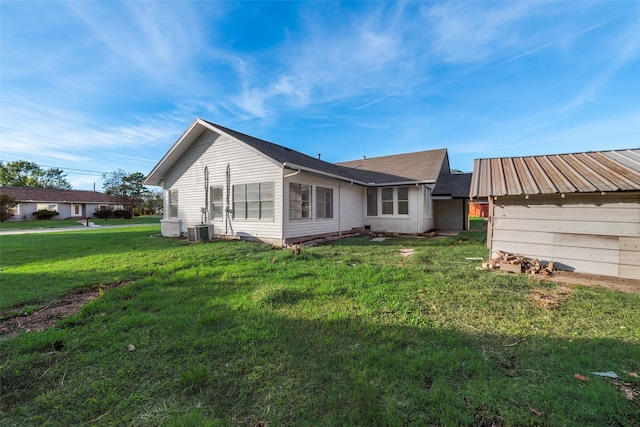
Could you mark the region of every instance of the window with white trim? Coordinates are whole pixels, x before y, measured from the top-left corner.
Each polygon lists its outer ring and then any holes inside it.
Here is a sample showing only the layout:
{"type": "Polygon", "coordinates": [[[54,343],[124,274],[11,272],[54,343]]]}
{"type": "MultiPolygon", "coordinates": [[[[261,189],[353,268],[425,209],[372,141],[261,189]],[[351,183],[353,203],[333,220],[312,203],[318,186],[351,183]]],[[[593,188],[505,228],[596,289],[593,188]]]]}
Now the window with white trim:
{"type": "Polygon", "coordinates": [[[169,217],[172,218],[177,218],[178,216],[178,206],[179,192],[176,188],[175,190],[169,190],[168,194],[169,200],[169,217]]]}
{"type": "Polygon", "coordinates": [[[316,187],[316,218],[333,218],[333,188],[316,187]]]}
{"type": "Polygon", "coordinates": [[[274,219],[274,182],[262,182],[260,183],[241,184],[233,185],[233,219],[248,219],[252,220],[269,219],[274,219]]]}
{"type": "Polygon", "coordinates": [[[38,203],[37,206],[37,210],[39,211],[41,210],[58,211],[58,204],[52,204],[42,203],[38,203]]]}
{"type": "Polygon", "coordinates": [[[210,219],[223,219],[223,186],[210,186],[210,219]]]}
{"type": "Polygon", "coordinates": [[[389,187],[381,189],[382,215],[393,215],[394,211],[394,189],[389,187]]]}
{"type": "Polygon", "coordinates": [[[367,216],[378,216],[378,188],[367,188],[367,216]]]}
{"type": "Polygon", "coordinates": [[[303,219],[310,219],[310,213],[311,191],[311,185],[306,184],[290,183],[289,201],[290,205],[290,219],[294,220],[303,219]]]}
{"type": "Polygon", "coordinates": [[[397,187],[397,214],[402,215],[409,215],[409,187],[397,187]]]}

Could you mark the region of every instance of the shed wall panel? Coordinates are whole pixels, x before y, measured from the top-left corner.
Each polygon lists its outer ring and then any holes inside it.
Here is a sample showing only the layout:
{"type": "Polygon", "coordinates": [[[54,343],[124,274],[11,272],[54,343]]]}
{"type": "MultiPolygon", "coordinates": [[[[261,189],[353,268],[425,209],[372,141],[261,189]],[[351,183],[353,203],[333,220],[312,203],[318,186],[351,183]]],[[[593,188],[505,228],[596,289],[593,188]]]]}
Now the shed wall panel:
{"type": "Polygon", "coordinates": [[[521,197],[502,197],[495,201],[491,245],[493,251],[500,250],[560,263],[567,269],[588,273],[615,276],[637,278],[637,272],[640,267],[640,200],[637,193],[629,194],[621,193],[602,196],[598,192],[590,198],[586,195],[565,198],[545,196],[532,202],[521,197]]]}
{"type": "Polygon", "coordinates": [[[627,278],[640,279],[640,238],[624,237],[620,237],[619,273],[619,277],[627,278]]]}

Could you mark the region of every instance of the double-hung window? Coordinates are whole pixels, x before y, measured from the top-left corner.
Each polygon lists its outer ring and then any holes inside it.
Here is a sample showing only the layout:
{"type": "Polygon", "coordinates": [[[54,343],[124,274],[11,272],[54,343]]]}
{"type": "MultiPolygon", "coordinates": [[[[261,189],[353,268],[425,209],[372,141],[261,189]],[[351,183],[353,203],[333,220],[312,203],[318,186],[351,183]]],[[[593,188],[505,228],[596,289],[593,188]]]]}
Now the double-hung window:
{"type": "Polygon", "coordinates": [[[381,188],[382,195],[381,199],[382,203],[382,215],[393,215],[394,211],[394,188],[381,188]]]}
{"type": "Polygon", "coordinates": [[[273,219],[274,215],[274,182],[264,182],[260,183],[256,183],[233,185],[233,219],[249,219],[253,220],[266,219],[273,219]]]}
{"type": "Polygon", "coordinates": [[[378,188],[367,188],[367,216],[378,216],[378,188]]]}
{"type": "Polygon", "coordinates": [[[409,215],[409,187],[397,187],[397,214],[402,215],[409,215]]]}
{"type": "Polygon", "coordinates": [[[320,187],[316,187],[316,218],[333,218],[333,189],[329,188],[320,187]]]}
{"type": "Polygon", "coordinates": [[[290,219],[294,220],[301,219],[306,219],[310,218],[311,187],[310,185],[306,184],[290,183],[289,201],[290,205],[290,219]]]}
{"type": "Polygon", "coordinates": [[[169,217],[172,218],[177,218],[178,216],[178,195],[179,193],[177,189],[173,190],[169,190],[169,217]]]}
{"type": "Polygon", "coordinates": [[[223,219],[223,186],[210,186],[210,219],[223,219]]]}

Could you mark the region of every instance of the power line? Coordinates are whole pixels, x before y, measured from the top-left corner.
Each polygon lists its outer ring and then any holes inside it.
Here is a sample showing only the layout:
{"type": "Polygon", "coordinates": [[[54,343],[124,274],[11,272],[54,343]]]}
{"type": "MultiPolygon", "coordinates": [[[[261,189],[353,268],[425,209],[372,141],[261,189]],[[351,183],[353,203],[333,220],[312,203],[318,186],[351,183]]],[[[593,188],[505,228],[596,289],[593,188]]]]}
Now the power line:
{"type": "MultiPolygon", "coordinates": [[[[14,133],[22,134],[28,136],[14,135],[18,138],[24,139],[37,142],[41,144],[55,145],[47,140],[56,140],[64,143],[68,143],[68,141],[55,137],[42,135],[11,128],[4,126],[0,126],[0,128],[14,133]],[[29,138],[31,136],[38,138],[43,138],[46,140],[29,138]]],[[[105,150],[104,149],[96,150],[89,148],[83,146],[82,151],[87,151],[101,154],[106,153],[112,154],[116,156],[136,161],[156,163],[156,160],[143,158],[142,157],[126,156],[115,151],[105,150]]],[[[68,152],[72,154],[80,154],[78,153],[68,152]]],[[[57,145],[56,149],[61,150],[57,145]]]]}
{"type": "MultiPolygon", "coordinates": [[[[103,174],[109,172],[103,172],[99,171],[89,170],[73,168],[66,168],[58,166],[46,165],[44,165],[38,164],[38,166],[47,168],[51,168],[60,169],[64,172],[68,170],[75,171],[79,174],[81,172],[84,174],[89,174],[97,176],[101,176],[103,174]]],[[[9,162],[8,160],[0,159],[0,162],[9,162]]],[[[69,172],[75,174],[77,173],[75,172],[69,172]]]]}
{"type": "Polygon", "coordinates": [[[50,118],[71,124],[91,129],[102,131],[111,134],[118,135],[125,138],[133,140],[138,140],[138,138],[119,132],[94,125],[63,117],[55,114],[49,113],[42,111],[29,107],[17,104],[4,100],[0,100],[0,103],[14,108],[20,109],[31,112],[50,118]]]}

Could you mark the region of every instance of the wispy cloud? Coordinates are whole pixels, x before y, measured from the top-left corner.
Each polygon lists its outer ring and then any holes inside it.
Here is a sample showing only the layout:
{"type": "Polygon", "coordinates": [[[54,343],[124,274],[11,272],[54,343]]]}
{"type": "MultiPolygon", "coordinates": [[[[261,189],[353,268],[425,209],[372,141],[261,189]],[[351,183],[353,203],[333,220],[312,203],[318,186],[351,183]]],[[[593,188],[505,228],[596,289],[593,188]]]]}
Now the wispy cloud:
{"type": "Polygon", "coordinates": [[[512,45],[515,41],[516,25],[531,15],[533,10],[540,6],[534,2],[518,2],[476,3],[472,2],[452,3],[447,2],[434,6],[423,7],[423,14],[429,26],[433,39],[431,45],[432,52],[445,62],[452,63],[469,63],[482,60],[512,45]]]}

